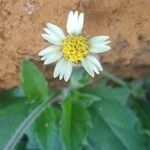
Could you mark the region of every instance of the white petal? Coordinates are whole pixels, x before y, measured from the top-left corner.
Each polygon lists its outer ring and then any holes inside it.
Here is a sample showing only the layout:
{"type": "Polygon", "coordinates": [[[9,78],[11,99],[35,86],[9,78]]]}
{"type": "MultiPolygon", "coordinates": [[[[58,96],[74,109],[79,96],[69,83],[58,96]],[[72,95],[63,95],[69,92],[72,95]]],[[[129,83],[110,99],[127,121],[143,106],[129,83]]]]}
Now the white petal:
{"type": "Polygon", "coordinates": [[[46,55],[41,58],[42,61],[48,59],[49,55],[46,55]]]}
{"type": "Polygon", "coordinates": [[[73,18],[72,27],[71,35],[72,34],[76,34],[76,32],[78,25],[78,11],[75,11],[73,18]]]}
{"type": "Polygon", "coordinates": [[[63,30],[57,26],[53,24],[49,23],[48,22],[47,26],[49,29],[57,34],[62,38],[66,37],[65,36],[65,34],[63,30]]]}
{"type": "Polygon", "coordinates": [[[50,28],[44,28],[44,30],[48,36],[49,35],[51,37],[53,37],[58,41],[61,43],[64,38],[65,37],[60,36],[62,35],[56,34],[58,33],[54,31],[49,29],[50,28]]]}
{"type": "MultiPolygon", "coordinates": [[[[44,62],[45,65],[50,64],[60,59],[62,56],[63,55],[62,52],[55,52],[57,53],[53,53],[53,55],[48,55],[45,61],[44,62]]],[[[45,55],[44,57],[46,57],[45,55]]]]}
{"type": "Polygon", "coordinates": [[[82,29],[83,27],[84,15],[82,12],[79,16],[78,10],[77,12],[76,10],[74,14],[73,11],[70,11],[68,16],[67,25],[67,32],[70,34],[75,34],[76,35],[81,34],[82,29]]]}
{"type": "Polygon", "coordinates": [[[44,30],[48,36],[49,35],[52,39],[54,39],[60,43],[61,43],[64,38],[65,37],[60,37],[62,36],[58,34],[54,31],[47,28],[44,28],[44,30]]]}
{"type": "Polygon", "coordinates": [[[41,58],[41,60],[45,60],[57,55],[60,55],[58,54],[62,52],[59,50],[56,51],[53,51],[49,53],[48,53],[41,58]]]}
{"type": "Polygon", "coordinates": [[[55,33],[49,29],[47,28],[42,29],[47,33],[45,34],[51,35],[49,36],[54,35],[55,37],[55,33]]]}
{"type": "Polygon", "coordinates": [[[55,78],[59,76],[62,71],[63,68],[64,70],[64,59],[62,57],[57,63],[55,67],[53,77],[55,78]]]}
{"type": "Polygon", "coordinates": [[[111,42],[112,41],[108,40],[103,43],[107,44],[110,44],[111,42]]]}
{"type": "Polygon", "coordinates": [[[72,31],[72,25],[74,17],[73,12],[74,11],[70,11],[68,16],[67,23],[67,31],[70,35],[72,31]]]}
{"type": "Polygon", "coordinates": [[[55,45],[61,45],[62,44],[62,40],[57,36],[55,34],[51,35],[45,34],[46,33],[42,34],[42,37],[49,42],[55,45]]]}
{"type": "Polygon", "coordinates": [[[68,81],[72,72],[73,65],[72,62],[68,61],[63,58],[61,59],[60,59],[56,65],[56,68],[55,66],[53,77],[55,78],[59,76],[59,80],[62,80],[64,78],[65,81],[68,81]]]}
{"type": "Polygon", "coordinates": [[[96,66],[99,71],[102,71],[103,69],[100,63],[94,56],[90,55],[88,55],[87,58],[88,59],[96,66]]]}
{"type": "Polygon", "coordinates": [[[89,44],[89,47],[92,49],[99,49],[99,47],[104,46],[109,46],[107,44],[111,43],[111,41],[109,40],[105,41],[99,41],[101,42],[93,41],[93,42],[89,44]]]}
{"type": "Polygon", "coordinates": [[[91,69],[91,65],[90,67],[89,64],[86,59],[86,58],[81,62],[86,71],[93,77],[94,77],[94,72],[92,68],[91,69]]]}
{"type": "Polygon", "coordinates": [[[76,20],[77,22],[78,16],[78,11],[75,11],[74,16],[74,20],[76,20]]]}
{"type": "Polygon", "coordinates": [[[99,47],[90,47],[89,51],[90,49],[90,52],[95,53],[102,53],[110,50],[112,48],[110,46],[104,45],[99,45],[99,47]]]}
{"type": "Polygon", "coordinates": [[[39,56],[43,56],[50,53],[54,51],[57,51],[61,49],[59,46],[50,46],[46,48],[41,51],[40,50],[39,56]]]}
{"type": "Polygon", "coordinates": [[[96,74],[100,74],[99,73],[98,69],[94,66],[94,71],[96,74]]]}
{"type": "Polygon", "coordinates": [[[97,68],[91,61],[87,60],[87,63],[90,69],[94,71],[95,73],[99,74],[99,72],[97,68]]]}
{"type": "Polygon", "coordinates": [[[91,67],[91,71],[92,69],[95,73],[99,74],[99,70],[97,66],[93,63],[94,62],[87,58],[89,57],[86,57],[86,58],[87,63],[89,67],[90,69],[91,67]]]}
{"type": "Polygon", "coordinates": [[[81,13],[78,18],[76,25],[75,29],[76,28],[75,34],[76,33],[77,35],[81,34],[83,28],[84,18],[84,13],[81,13]]]}
{"type": "Polygon", "coordinates": [[[64,80],[67,81],[68,81],[71,75],[72,71],[73,65],[71,61],[67,61],[66,72],[65,70],[64,80]]]}
{"type": "Polygon", "coordinates": [[[100,43],[105,41],[109,39],[109,36],[96,36],[92,37],[88,40],[89,44],[93,45],[95,43],[100,43]]]}
{"type": "Polygon", "coordinates": [[[64,75],[64,72],[61,72],[59,76],[59,80],[62,80],[64,75]]]}
{"type": "Polygon", "coordinates": [[[62,67],[60,71],[59,78],[59,80],[62,80],[64,77],[66,70],[67,65],[67,61],[64,59],[63,58],[63,63],[62,67]]]}
{"type": "Polygon", "coordinates": [[[111,49],[111,47],[106,44],[108,44],[112,41],[108,40],[109,38],[109,36],[96,36],[91,38],[88,40],[89,48],[90,46],[90,51],[93,53],[101,53],[107,51],[111,49]]]}

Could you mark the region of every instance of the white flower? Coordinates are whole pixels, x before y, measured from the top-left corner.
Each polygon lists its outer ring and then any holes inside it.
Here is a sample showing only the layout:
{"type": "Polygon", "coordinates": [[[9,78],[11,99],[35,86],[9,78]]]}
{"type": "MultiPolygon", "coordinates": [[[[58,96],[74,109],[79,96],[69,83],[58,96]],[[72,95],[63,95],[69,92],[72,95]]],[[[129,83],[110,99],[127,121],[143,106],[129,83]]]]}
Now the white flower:
{"type": "Polygon", "coordinates": [[[42,37],[53,45],[46,48],[39,53],[39,56],[42,56],[41,60],[44,60],[44,64],[46,65],[58,61],[54,70],[54,75],[53,73],[54,78],[59,77],[60,80],[64,78],[65,81],[68,81],[70,77],[72,72],[73,66],[80,64],[84,67],[87,72],[88,72],[93,78],[95,73],[98,74],[101,70],[102,72],[102,67],[100,63],[96,57],[95,56],[96,53],[100,53],[105,52],[111,49],[112,48],[106,44],[110,44],[109,37],[110,36],[103,36],[101,35],[92,37],[92,38],[87,39],[82,33],[83,24],[84,20],[84,14],[82,13],[78,14],[78,11],[72,12],[74,11],[70,11],[68,16],[67,25],[67,29],[68,35],[66,36],[63,30],[58,27],[57,26],[50,23],[48,23],[46,28],[44,28],[45,33],[41,35],[43,36],[42,37]]]}

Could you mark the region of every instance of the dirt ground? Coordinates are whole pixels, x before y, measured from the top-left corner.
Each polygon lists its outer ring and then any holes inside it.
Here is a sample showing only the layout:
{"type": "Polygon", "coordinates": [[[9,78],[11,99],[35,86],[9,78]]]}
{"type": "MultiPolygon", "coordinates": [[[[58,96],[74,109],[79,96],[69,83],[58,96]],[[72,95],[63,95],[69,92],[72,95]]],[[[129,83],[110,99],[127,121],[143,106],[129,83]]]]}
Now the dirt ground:
{"type": "Polygon", "coordinates": [[[45,75],[49,81],[53,81],[54,84],[59,81],[56,79],[52,79],[52,66],[48,67],[44,67],[41,63],[37,53],[49,44],[41,39],[42,30],[46,23],[51,22],[65,29],[68,12],[71,10],[78,10],[85,13],[85,18],[84,33],[90,36],[101,34],[104,35],[110,35],[112,43],[112,49],[109,53],[101,54],[101,60],[103,65],[117,75],[128,78],[139,77],[145,77],[150,75],[150,0],[81,0],[13,0],[0,0],[0,88],[8,88],[13,87],[19,84],[19,69],[21,60],[25,58],[34,60],[45,73],[45,75]]]}

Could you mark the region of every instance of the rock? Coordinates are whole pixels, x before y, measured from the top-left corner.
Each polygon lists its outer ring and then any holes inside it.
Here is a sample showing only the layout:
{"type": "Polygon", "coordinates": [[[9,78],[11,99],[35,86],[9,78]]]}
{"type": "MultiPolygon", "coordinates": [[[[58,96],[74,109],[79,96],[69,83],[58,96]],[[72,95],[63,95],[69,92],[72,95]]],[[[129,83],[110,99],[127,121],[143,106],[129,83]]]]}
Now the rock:
{"type": "MultiPolygon", "coordinates": [[[[22,59],[27,58],[35,61],[40,65],[40,60],[37,54],[39,51],[48,45],[41,37],[42,30],[46,23],[51,22],[65,29],[68,12],[71,10],[78,10],[85,13],[85,18],[84,33],[91,36],[100,34],[105,35],[110,35],[112,43],[112,49],[111,51],[101,55],[102,62],[106,67],[119,76],[130,78],[139,77],[145,77],[150,75],[150,10],[150,1],[136,0],[118,0],[114,1],[110,0],[65,0],[61,1],[51,0],[29,0],[27,3],[27,0],[0,0],[0,88],[8,88],[16,86],[19,84],[19,68],[22,59]]],[[[52,74],[50,74],[46,66],[44,69],[48,75],[46,75],[50,81],[53,81],[52,74]]]]}

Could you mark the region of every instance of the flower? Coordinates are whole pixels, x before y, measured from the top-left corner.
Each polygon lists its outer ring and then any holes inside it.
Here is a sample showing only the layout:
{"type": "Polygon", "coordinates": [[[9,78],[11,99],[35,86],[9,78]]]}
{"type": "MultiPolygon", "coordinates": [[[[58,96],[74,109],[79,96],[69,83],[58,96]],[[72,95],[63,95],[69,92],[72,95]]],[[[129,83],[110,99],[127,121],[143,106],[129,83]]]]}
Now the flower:
{"type": "Polygon", "coordinates": [[[47,22],[47,26],[48,27],[44,28],[45,33],[41,35],[43,36],[42,37],[53,45],[46,48],[39,53],[39,56],[42,56],[41,60],[44,60],[44,65],[50,64],[57,61],[57,63],[54,70],[54,75],[53,73],[54,78],[59,77],[60,80],[64,78],[65,81],[68,81],[71,75],[73,67],[79,65],[77,64],[81,64],[89,74],[93,77],[94,77],[95,73],[98,74],[101,70],[102,72],[102,67],[100,63],[96,57],[96,53],[100,53],[105,52],[111,49],[112,48],[106,44],[110,44],[109,36],[107,36],[101,35],[92,37],[88,39],[82,34],[82,30],[84,21],[84,13],[78,13],[78,11],[72,12],[74,11],[70,11],[68,16],[67,25],[66,24],[67,28],[68,35],[65,35],[64,31],[55,25],[47,22]]]}

